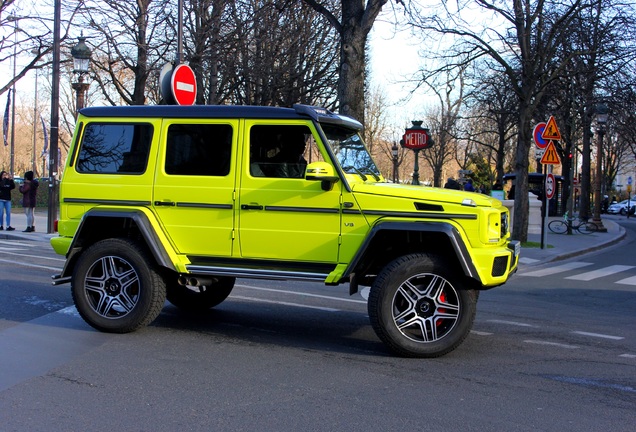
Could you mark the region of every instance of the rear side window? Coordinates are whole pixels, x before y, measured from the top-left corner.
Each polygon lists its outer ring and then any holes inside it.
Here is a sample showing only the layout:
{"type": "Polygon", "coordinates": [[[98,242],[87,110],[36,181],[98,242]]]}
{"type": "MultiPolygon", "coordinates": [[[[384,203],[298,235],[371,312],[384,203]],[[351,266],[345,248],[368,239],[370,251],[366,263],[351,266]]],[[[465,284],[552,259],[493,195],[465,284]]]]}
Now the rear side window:
{"type": "Polygon", "coordinates": [[[173,124],[168,127],[166,150],[165,172],[170,175],[215,176],[224,176],[229,175],[232,144],[232,126],[225,124],[173,124]]]}
{"type": "Polygon", "coordinates": [[[89,123],[85,129],[76,165],[76,171],[83,173],[122,174],[141,174],[145,172],[152,140],[153,128],[150,124],[89,123]]]}

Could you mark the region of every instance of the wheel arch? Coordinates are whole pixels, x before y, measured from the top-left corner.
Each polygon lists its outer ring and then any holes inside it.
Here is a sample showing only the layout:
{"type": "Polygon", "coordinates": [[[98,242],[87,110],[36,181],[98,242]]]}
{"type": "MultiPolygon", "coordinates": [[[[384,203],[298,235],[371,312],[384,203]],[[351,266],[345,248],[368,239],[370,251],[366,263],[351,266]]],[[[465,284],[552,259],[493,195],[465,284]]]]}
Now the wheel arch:
{"type": "Polygon", "coordinates": [[[128,209],[91,209],[84,214],[71,243],[64,268],[59,278],[67,278],[71,276],[81,251],[101,240],[120,237],[128,238],[136,240],[148,250],[159,266],[175,271],[176,268],[147,215],[142,210],[128,209]]]}
{"type": "Polygon", "coordinates": [[[383,222],[374,226],[353,259],[345,274],[350,280],[350,292],[355,293],[359,284],[370,285],[369,281],[380,272],[382,268],[397,257],[411,253],[434,253],[443,257],[447,263],[461,271],[466,278],[477,284],[480,280],[477,270],[472,262],[469,252],[459,232],[452,224],[444,222],[383,222]]]}

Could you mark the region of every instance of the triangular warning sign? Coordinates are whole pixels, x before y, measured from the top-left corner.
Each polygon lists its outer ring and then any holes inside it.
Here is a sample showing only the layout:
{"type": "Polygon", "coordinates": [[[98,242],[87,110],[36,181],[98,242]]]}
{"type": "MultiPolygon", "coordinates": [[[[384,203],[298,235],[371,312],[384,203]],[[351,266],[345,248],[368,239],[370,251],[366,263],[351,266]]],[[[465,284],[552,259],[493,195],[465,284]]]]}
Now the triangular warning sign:
{"type": "Polygon", "coordinates": [[[543,164],[556,165],[560,165],[560,159],[553,141],[549,141],[549,142],[541,159],[540,163],[543,164]]]}
{"type": "Polygon", "coordinates": [[[549,120],[547,123],[541,136],[545,140],[561,140],[561,136],[554,117],[550,116],[549,120]]]}

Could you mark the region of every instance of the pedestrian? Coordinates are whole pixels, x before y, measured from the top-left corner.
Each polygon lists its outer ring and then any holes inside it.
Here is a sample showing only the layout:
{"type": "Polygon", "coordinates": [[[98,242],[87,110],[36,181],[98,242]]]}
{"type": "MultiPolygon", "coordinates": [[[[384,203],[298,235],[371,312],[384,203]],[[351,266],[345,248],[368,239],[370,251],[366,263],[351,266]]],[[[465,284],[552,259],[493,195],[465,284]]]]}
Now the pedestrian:
{"type": "Polygon", "coordinates": [[[23,195],[22,204],[25,210],[27,221],[27,228],[22,232],[34,232],[35,230],[34,210],[36,206],[37,189],[39,185],[37,180],[34,177],[33,171],[27,171],[24,176],[24,183],[20,185],[19,190],[23,195]]]}
{"type": "Polygon", "coordinates": [[[464,186],[464,190],[466,191],[475,192],[472,179],[468,179],[464,186]]]}
{"type": "Polygon", "coordinates": [[[0,230],[4,230],[4,226],[3,221],[6,221],[7,231],[12,231],[16,228],[11,227],[11,208],[12,204],[11,199],[11,190],[15,189],[15,183],[13,179],[6,171],[1,171],[0,176],[0,230]]]}
{"type": "Polygon", "coordinates": [[[448,189],[452,189],[461,190],[461,186],[454,178],[450,177],[447,180],[446,185],[445,183],[444,188],[448,189]]]}

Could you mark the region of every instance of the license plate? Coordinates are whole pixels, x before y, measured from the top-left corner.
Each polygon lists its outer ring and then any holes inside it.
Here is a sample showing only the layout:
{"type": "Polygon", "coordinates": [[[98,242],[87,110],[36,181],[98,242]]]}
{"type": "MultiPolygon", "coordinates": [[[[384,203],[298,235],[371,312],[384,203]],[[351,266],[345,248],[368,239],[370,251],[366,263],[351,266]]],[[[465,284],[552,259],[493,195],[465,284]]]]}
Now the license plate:
{"type": "Polygon", "coordinates": [[[521,247],[521,242],[517,240],[513,240],[508,243],[508,248],[512,250],[515,258],[520,255],[521,247]]]}

